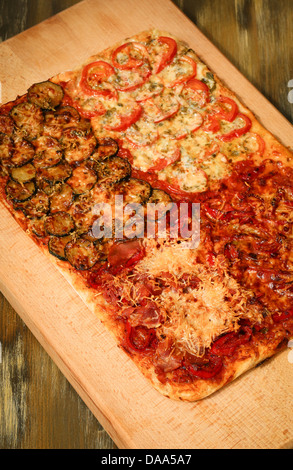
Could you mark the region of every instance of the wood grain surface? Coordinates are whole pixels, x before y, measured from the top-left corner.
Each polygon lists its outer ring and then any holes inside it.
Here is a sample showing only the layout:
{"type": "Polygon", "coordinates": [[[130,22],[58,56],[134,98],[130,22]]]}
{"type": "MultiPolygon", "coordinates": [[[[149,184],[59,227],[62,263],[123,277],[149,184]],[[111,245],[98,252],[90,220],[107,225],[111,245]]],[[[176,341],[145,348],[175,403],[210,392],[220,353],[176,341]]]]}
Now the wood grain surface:
{"type": "MultiPolygon", "coordinates": [[[[90,411],[5,298],[0,296],[0,359],[0,448],[72,448],[116,448],[115,444],[90,411]]],[[[272,102],[286,118],[293,122],[293,105],[288,102],[288,81],[293,78],[293,41],[292,32],[293,16],[291,0],[177,0],[175,3],[240,71],[272,102]]],[[[0,3],[0,37],[3,41],[78,2],[70,0],[62,1],[14,1],[0,3]]]]}

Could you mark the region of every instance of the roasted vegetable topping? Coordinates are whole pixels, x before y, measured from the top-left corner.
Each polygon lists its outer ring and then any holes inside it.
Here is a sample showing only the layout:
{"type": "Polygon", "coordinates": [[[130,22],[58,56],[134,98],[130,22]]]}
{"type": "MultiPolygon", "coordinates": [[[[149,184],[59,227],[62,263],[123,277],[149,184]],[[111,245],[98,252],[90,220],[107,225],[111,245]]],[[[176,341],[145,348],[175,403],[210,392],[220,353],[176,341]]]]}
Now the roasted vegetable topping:
{"type": "Polygon", "coordinates": [[[29,163],[25,165],[24,166],[12,168],[10,172],[11,176],[12,179],[20,183],[24,183],[29,181],[35,178],[36,174],[36,171],[34,166],[30,163],[29,163]]]}
{"type": "Polygon", "coordinates": [[[91,157],[93,159],[97,161],[99,161],[105,159],[105,158],[115,156],[118,152],[119,148],[118,144],[114,139],[110,138],[105,138],[103,139],[99,139],[97,148],[91,157]]]}
{"type": "Polygon", "coordinates": [[[93,134],[84,129],[78,128],[67,128],[63,133],[61,139],[61,144],[64,150],[65,155],[65,159],[70,163],[81,162],[87,159],[93,152],[96,146],[96,140],[93,134]]]}
{"type": "Polygon", "coordinates": [[[48,243],[48,248],[50,253],[56,257],[61,260],[66,260],[65,250],[66,244],[73,240],[73,235],[69,235],[67,236],[61,237],[51,236],[48,243]]]}
{"type": "Polygon", "coordinates": [[[67,181],[73,190],[75,194],[80,194],[84,193],[88,191],[93,187],[97,180],[96,172],[88,166],[87,162],[83,162],[80,166],[77,167],[73,170],[72,175],[67,181]]]}
{"type": "Polygon", "coordinates": [[[72,169],[71,167],[67,162],[61,161],[62,162],[53,167],[45,168],[39,168],[37,172],[37,175],[40,180],[44,179],[46,181],[52,184],[65,181],[70,177],[72,173],[72,169]]]}
{"type": "Polygon", "coordinates": [[[72,241],[67,244],[65,248],[65,252],[66,258],[75,269],[79,270],[87,270],[93,267],[100,258],[99,252],[94,243],[88,240],[82,239],[80,238],[75,241],[72,241]]]}
{"type": "Polygon", "coordinates": [[[112,157],[109,157],[96,163],[95,168],[98,178],[98,180],[104,182],[108,184],[113,184],[123,180],[130,176],[131,172],[131,166],[127,159],[116,156],[112,157]]]}
{"type": "Polygon", "coordinates": [[[32,181],[27,182],[22,184],[18,182],[11,179],[7,182],[5,189],[8,197],[16,202],[21,202],[25,201],[29,199],[34,195],[36,191],[36,187],[34,182],[32,181]]]}
{"type": "Polygon", "coordinates": [[[63,98],[64,94],[63,90],[61,86],[56,84],[49,81],[44,81],[44,82],[33,84],[28,90],[28,101],[44,109],[55,109],[61,102],[63,98]]]}
{"type": "Polygon", "coordinates": [[[37,138],[42,133],[43,127],[43,114],[41,108],[32,103],[28,102],[24,102],[17,105],[12,108],[10,113],[16,125],[21,131],[24,137],[30,140],[37,138]]]}
{"type": "Polygon", "coordinates": [[[46,168],[51,167],[57,165],[61,161],[62,157],[62,150],[59,142],[55,139],[49,136],[42,136],[34,141],[35,151],[36,153],[34,159],[34,165],[39,168],[46,168]]]}
{"type": "Polygon", "coordinates": [[[45,230],[49,235],[53,235],[58,237],[62,237],[69,234],[75,229],[75,225],[73,220],[71,216],[67,213],[63,211],[60,211],[48,216],[45,222],[45,230]]]}
{"type": "Polygon", "coordinates": [[[66,183],[61,184],[57,185],[58,186],[55,190],[50,199],[50,209],[51,213],[63,211],[67,211],[71,206],[73,202],[74,196],[72,188],[66,183]]]}

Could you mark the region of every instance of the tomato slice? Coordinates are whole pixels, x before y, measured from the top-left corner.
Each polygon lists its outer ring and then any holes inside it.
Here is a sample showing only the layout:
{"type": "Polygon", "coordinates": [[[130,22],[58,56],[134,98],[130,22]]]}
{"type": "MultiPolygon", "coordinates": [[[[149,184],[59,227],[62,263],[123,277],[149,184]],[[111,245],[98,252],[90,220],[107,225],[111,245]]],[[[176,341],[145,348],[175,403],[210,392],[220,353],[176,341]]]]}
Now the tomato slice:
{"type": "Polygon", "coordinates": [[[135,124],[131,126],[127,129],[126,138],[133,146],[138,147],[143,147],[151,145],[158,140],[159,136],[157,128],[155,124],[151,121],[142,117],[142,118],[138,120],[135,124]]]}
{"type": "Polygon", "coordinates": [[[120,46],[113,52],[112,57],[112,62],[115,68],[125,70],[129,70],[136,69],[142,66],[148,59],[148,52],[145,46],[138,42],[129,42],[120,46]]]}
{"type": "Polygon", "coordinates": [[[105,114],[106,110],[102,103],[99,102],[94,100],[88,100],[81,104],[76,101],[72,102],[72,106],[75,107],[81,116],[87,119],[90,119],[97,116],[101,116],[105,114]]]}
{"type": "Polygon", "coordinates": [[[209,102],[210,98],[210,94],[208,86],[203,82],[202,81],[195,78],[192,78],[185,84],[181,93],[184,99],[197,103],[200,107],[202,107],[207,103],[209,102]]]}
{"type": "Polygon", "coordinates": [[[249,343],[252,333],[252,329],[248,326],[243,326],[239,332],[237,333],[234,332],[228,333],[216,340],[213,344],[210,351],[211,353],[221,357],[226,356],[231,356],[235,352],[236,348],[243,344],[249,343]]]}
{"type": "Polygon", "coordinates": [[[124,131],[138,120],[141,116],[142,112],[142,107],[138,104],[140,103],[133,103],[128,109],[125,113],[117,116],[117,118],[119,122],[117,124],[111,125],[104,125],[105,129],[113,131],[124,131]]]}
{"type": "Polygon", "coordinates": [[[227,104],[231,107],[228,110],[227,107],[220,106],[220,110],[214,115],[218,117],[217,118],[225,120],[231,122],[233,122],[236,117],[239,113],[239,111],[237,103],[232,99],[228,97],[222,96],[220,96],[217,101],[219,103],[227,104]]]}
{"type": "Polygon", "coordinates": [[[215,115],[207,115],[204,121],[204,126],[203,124],[202,130],[206,132],[210,132],[215,133],[220,131],[220,125],[219,121],[215,115]]]}
{"type": "Polygon", "coordinates": [[[163,94],[145,102],[144,103],[144,111],[147,116],[152,119],[154,123],[159,123],[174,116],[180,109],[180,104],[175,96],[168,93],[167,94],[163,94]]]}
{"type": "Polygon", "coordinates": [[[109,77],[115,74],[115,70],[109,63],[102,61],[97,61],[89,64],[85,66],[82,72],[80,83],[80,86],[83,92],[89,95],[101,95],[108,96],[113,94],[115,90],[113,86],[108,82],[109,77]]]}
{"type": "Polygon", "coordinates": [[[174,151],[173,155],[169,156],[169,158],[163,157],[158,159],[154,165],[148,169],[149,172],[154,173],[158,172],[162,170],[173,163],[180,159],[181,153],[179,148],[178,148],[174,151]]]}
{"type": "Polygon", "coordinates": [[[115,87],[118,91],[125,92],[133,91],[137,89],[143,85],[147,82],[151,74],[151,69],[146,65],[141,66],[143,67],[132,70],[123,69],[118,71],[116,75],[115,83],[115,87]]]}
{"type": "Polygon", "coordinates": [[[141,86],[137,88],[132,92],[132,96],[136,101],[140,102],[144,102],[158,95],[163,91],[164,87],[163,83],[161,78],[157,76],[150,76],[148,80],[144,82],[141,86]]]}
{"type": "Polygon", "coordinates": [[[288,320],[288,319],[293,317],[293,308],[285,312],[279,314],[279,313],[274,314],[273,313],[272,318],[275,323],[280,323],[280,322],[288,320]]]}
{"type": "Polygon", "coordinates": [[[236,117],[242,119],[244,122],[244,126],[240,128],[235,129],[221,136],[218,138],[224,142],[229,142],[234,139],[246,133],[251,129],[252,123],[250,119],[247,115],[240,113],[238,113],[236,117]]]}
{"type": "MultiPolygon", "coordinates": [[[[180,84],[184,83],[192,78],[196,76],[197,70],[197,66],[196,62],[190,57],[188,56],[183,56],[178,59],[180,63],[181,62],[188,63],[186,64],[190,65],[189,69],[190,70],[185,73],[172,81],[169,83],[165,85],[170,88],[171,88],[179,84],[180,84]]],[[[178,67],[177,64],[176,67],[178,67]]]]}
{"type": "Polygon", "coordinates": [[[126,336],[124,344],[126,347],[132,351],[140,353],[145,352],[148,347],[150,346],[152,341],[155,337],[155,329],[149,329],[144,326],[140,326],[132,327],[128,321],[126,321],[126,336]]]}
{"type": "Polygon", "coordinates": [[[173,39],[169,37],[160,36],[159,38],[158,36],[158,42],[164,45],[167,45],[167,47],[163,54],[161,59],[155,72],[156,74],[162,71],[165,67],[171,63],[177,53],[177,42],[173,39]]]}

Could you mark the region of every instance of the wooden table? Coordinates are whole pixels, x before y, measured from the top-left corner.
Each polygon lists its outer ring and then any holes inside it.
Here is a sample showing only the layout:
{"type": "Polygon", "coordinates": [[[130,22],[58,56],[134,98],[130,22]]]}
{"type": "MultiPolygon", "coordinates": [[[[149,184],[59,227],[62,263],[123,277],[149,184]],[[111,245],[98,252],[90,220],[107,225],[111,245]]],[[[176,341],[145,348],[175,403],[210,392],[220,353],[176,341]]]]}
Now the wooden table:
{"type": "MultiPolygon", "coordinates": [[[[0,399],[0,448],[46,448],[55,449],[59,448],[110,449],[116,447],[114,443],[17,314],[1,294],[0,301],[0,382],[1,386],[0,399]]],[[[176,0],[175,3],[243,74],[292,122],[293,118],[293,106],[288,99],[289,88],[288,83],[293,77],[293,71],[290,67],[293,62],[293,38],[292,33],[293,13],[291,0],[221,0],[176,0]]],[[[74,0],[52,1],[38,0],[16,0],[2,3],[0,9],[1,25],[0,38],[4,40],[36,24],[62,10],[78,2],[74,0]]]]}

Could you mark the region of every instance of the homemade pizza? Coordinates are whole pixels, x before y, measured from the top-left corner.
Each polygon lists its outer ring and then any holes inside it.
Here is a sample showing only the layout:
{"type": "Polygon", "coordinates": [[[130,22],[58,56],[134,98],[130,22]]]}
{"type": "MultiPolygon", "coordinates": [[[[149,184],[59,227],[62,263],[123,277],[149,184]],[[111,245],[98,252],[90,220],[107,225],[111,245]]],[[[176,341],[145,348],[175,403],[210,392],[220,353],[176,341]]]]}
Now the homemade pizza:
{"type": "Polygon", "coordinates": [[[293,176],[292,153],[259,123],[255,117],[203,62],[189,46],[168,33],[152,30],[137,35],[91,57],[80,68],[32,85],[24,95],[0,107],[0,171],[1,201],[21,226],[58,268],[85,302],[115,337],[119,346],[126,352],[156,389],[169,398],[193,401],[206,397],[251,368],[285,348],[293,334],[293,176]]]}

